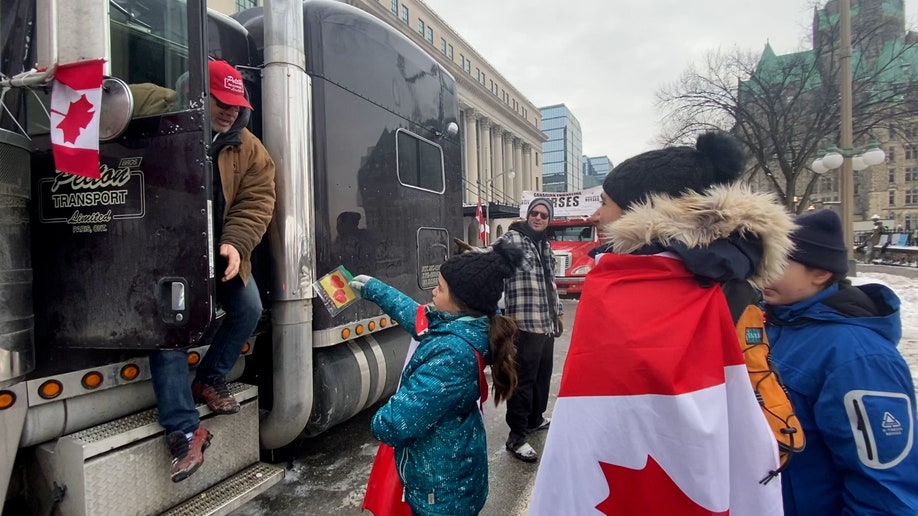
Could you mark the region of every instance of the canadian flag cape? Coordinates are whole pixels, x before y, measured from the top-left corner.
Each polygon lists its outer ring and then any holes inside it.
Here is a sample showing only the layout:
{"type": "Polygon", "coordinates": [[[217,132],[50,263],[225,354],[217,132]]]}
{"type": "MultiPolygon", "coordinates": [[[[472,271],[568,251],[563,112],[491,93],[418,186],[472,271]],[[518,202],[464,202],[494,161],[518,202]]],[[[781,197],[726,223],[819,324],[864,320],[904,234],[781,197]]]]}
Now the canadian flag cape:
{"type": "Polygon", "coordinates": [[[578,308],[561,384],[530,504],[530,515],[783,515],[780,480],[761,485],[760,481],[778,467],[777,444],[755,399],[726,301],[719,286],[703,288],[677,258],[662,255],[646,256],[603,254],[586,280],[578,308]]]}
{"type": "Polygon", "coordinates": [[[101,102],[104,59],[97,59],[62,65],[55,70],[52,90],[50,116],[52,148],[55,164],[57,171],[93,178],[100,178],[99,163],[99,123],[101,115],[101,102]]]}

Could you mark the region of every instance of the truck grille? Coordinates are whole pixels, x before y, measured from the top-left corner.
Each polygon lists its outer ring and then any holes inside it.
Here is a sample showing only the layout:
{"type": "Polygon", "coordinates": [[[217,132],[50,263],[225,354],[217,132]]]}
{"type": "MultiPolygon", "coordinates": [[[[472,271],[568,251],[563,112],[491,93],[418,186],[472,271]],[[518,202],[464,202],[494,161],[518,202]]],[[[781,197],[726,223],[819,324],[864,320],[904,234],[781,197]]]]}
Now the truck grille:
{"type": "Polygon", "coordinates": [[[566,275],[567,271],[570,267],[572,259],[572,254],[566,251],[564,252],[555,252],[553,253],[555,261],[555,276],[562,276],[566,275]]]}

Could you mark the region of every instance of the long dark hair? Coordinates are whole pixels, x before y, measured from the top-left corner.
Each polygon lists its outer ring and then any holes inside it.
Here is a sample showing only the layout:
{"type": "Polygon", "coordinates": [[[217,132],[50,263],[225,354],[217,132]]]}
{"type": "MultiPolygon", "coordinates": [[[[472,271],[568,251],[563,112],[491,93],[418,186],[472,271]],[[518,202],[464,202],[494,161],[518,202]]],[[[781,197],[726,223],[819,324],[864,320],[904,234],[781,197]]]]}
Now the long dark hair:
{"type": "MultiPolygon", "coordinates": [[[[519,333],[518,327],[515,321],[507,316],[495,314],[489,317],[488,339],[491,359],[492,393],[496,407],[501,401],[508,399],[515,390],[518,384],[516,357],[516,351],[519,333]]],[[[452,294],[450,297],[463,313],[476,317],[481,317],[486,315],[469,308],[452,294]]]]}
{"type": "Polygon", "coordinates": [[[518,383],[516,357],[516,351],[519,333],[517,323],[512,319],[503,315],[495,315],[490,318],[490,322],[488,338],[492,359],[491,367],[492,379],[492,389],[495,406],[504,400],[508,399],[516,389],[518,383]]]}

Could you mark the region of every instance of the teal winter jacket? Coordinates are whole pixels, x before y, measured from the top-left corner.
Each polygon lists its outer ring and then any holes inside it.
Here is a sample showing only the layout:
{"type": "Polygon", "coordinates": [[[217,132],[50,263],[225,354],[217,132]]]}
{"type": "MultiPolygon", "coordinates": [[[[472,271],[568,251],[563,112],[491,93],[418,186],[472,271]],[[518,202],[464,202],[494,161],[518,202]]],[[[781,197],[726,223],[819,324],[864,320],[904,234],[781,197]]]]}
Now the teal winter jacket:
{"type": "Polygon", "coordinates": [[[403,371],[399,389],[373,417],[370,428],[376,438],[394,447],[397,466],[406,491],[406,499],[416,515],[475,515],[482,509],[488,493],[487,451],[485,430],[478,402],[480,395],[478,361],[474,350],[478,350],[486,362],[490,362],[488,339],[489,322],[487,318],[455,315],[428,308],[427,313],[429,331],[420,337],[416,336],[415,319],[419,303],[397,290],[376,279],[370,279],[363,288],[363,297],[376,303],[419,341],[419,345],[403,371]]]}

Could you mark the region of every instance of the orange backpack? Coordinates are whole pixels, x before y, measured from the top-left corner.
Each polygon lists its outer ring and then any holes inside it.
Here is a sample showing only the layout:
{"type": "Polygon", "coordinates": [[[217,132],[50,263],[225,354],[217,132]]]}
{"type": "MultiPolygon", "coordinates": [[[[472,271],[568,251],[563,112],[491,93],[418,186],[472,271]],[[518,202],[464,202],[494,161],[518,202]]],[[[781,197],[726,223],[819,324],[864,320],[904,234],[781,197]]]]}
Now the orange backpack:
{"type": "Polygon", "coordinates": [[[764,312],[756,305],[749,305],[738,320],[736,326],[738,340],[744,355],[747,368],[754,392],[778,443],[780,464],[778,469],[769,473],[761,482],[765,484],[778,475],[785,468],[793,453],[803,451],[805,444],[805,437],[799,422],[794,413],[792,405],[785,388],[771,362],[770,348],[764,328],[764,312]]]}

